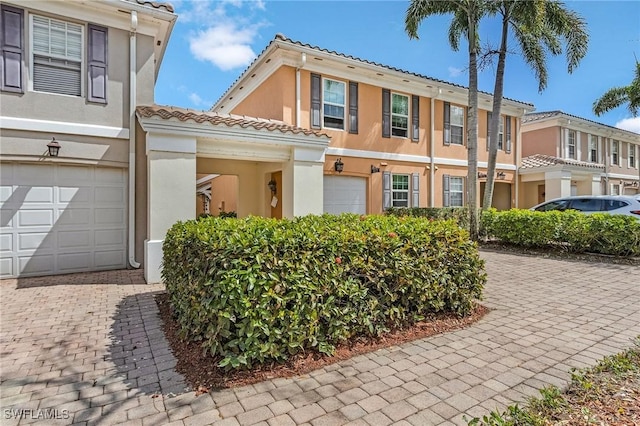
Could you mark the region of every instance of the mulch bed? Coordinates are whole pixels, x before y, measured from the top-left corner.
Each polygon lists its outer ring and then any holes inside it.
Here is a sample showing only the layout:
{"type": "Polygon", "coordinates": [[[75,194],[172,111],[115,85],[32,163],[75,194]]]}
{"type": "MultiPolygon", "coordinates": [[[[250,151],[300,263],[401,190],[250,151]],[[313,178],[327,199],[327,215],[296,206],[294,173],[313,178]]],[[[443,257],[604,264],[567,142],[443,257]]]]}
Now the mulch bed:
{"type": "Polygon", "coordinates": [[[177,361],[176,370],[184,376],[188,384],[198,393],[207,392],[214,389],[236,387],[281,377],[289,377],[304,374],[331,364],[380,349],[398,345],[418,339],[466,327],[481,319],[490,310],[479,303],[471,314],[462,318],[455,315],[437,315],[406,329],[393,331],[379,338],[360,339],[338,346],[334,355],[329,356],[315,352],[311,352],[294,356],[285,363],[264,365],[248,370],[226,372],[217,366],[221,359],[204,354],[200,344],[183,340],[178,335],[178,326],[172,315],[167,293],[160,293],[156,298],[166,337],[177,361]]]}

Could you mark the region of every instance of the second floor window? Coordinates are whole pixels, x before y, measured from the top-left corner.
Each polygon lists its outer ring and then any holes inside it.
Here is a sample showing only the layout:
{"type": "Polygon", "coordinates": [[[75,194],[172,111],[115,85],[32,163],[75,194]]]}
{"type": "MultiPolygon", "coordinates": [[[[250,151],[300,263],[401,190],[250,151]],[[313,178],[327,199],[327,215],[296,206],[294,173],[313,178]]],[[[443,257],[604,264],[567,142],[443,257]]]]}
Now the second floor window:
{"type": "Polygon", "coordinates": [[[598,161],[598,141],[597,136],[593,135],[589,135],[589,161],[595,163],[599,162],[598,161]]]}
{"type": "Polygon", "coordinates": [[[344,129],[345,113],[345,83],[328,79],[324,79],[323,92],[323,121],[324,127],[338,129],[344,129]]]}
{"type": "Polygon", "coordinates": [[[615,140],[612,141],[611,163],[613,165],[619,165],[619,141],[615,140]]]}
{"type": "Polygon", "coordinates": [[[573,130],[569,130],[568,133],[567,145],[568,149],[567,150],[567,154],[569,159],[576,159],[576,132],[573,130]]]}
{"type": "Polygon", "coordinates": [[[447,145],[453,144],[460,145],[464,145],[464,122],[465,108],[445,102],[444,107],[444,144],[447,145]]]}
{"type": "Polygon", "coordinates": [[[392,104],[391,119],[392,136],[407,137],[408,133],[409,113],[409,97],[407,96],[393,93],[391,97],[392,104]]]}
{"type": "Polygon", "coordinates": [[[636,168],[636,145],[629,143],[628,154],[628,162],[629,168],[636,168]]]}
{"type": "Polygon", "coordinates": [[[76,96],[82,96],[83,27],[80,25],[39,16],[32,16],[33,54],[33,90],[76,96]]]}
{"type": "Polygon", "coordinates": [[[504,118],[500,117],[499,123],[498,138],[498,150],[503,150],[504,148],[504,118]]]}

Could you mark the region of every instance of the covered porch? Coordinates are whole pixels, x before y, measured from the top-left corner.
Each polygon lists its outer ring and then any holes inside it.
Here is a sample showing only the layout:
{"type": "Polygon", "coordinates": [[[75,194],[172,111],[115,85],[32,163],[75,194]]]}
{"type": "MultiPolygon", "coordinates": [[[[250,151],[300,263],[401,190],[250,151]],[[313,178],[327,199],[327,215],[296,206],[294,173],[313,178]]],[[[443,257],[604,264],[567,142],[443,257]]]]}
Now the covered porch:
{"type": "MultiPolygon", "coordinates": [[[[145,134],[147,166],[147,205],[146,212],[147,236],[144,245],[145,278],[148,283],[161,282],[162,243],[169,227],[177,221],[194,219],[197,215],[197,205],[202,202],[201,195],[207,194],[202,179],[211,176],[212,183],[221,176],[234,176],[236,197],[234,201],[237,217],[252,215],[283,218],[323,213],[323,169],[325,152],[330,138],[320,133],[287,125],[281,122],[206,112],[194,111],[171,107],[150,106],[137,108],[138,120],[145,134]]],[[[216,216],[220,205],[210,204],[209,208],[216,216]]]]}

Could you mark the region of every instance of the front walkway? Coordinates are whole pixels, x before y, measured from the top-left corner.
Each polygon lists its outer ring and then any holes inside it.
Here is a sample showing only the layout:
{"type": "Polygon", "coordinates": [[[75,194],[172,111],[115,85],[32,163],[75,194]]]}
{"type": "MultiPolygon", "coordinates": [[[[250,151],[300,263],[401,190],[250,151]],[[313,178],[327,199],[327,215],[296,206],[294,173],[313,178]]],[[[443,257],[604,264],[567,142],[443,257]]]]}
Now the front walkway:
{"type": "Polygon", "coordinates": [[[145,285],[141,271],[121,271],[29,279],[0,281],[0,414],[3,424],[88,424],[265,425],[394,425],[466,424],[461,416],[474,417],[520,400],[547,384],[563,385],[569,377],[569,368],[592,365],[601,357],[631,346],[631,339],[640,334],[640,267],[577,262],[483,252],[489,276],[485,304],[494,309],[482,320],[469,328],[360,356],[293,379],[277,379],[240,388],[195,396],[194,391],[186,391],[182,377],[173,371],[175,361],[165,341],[153,296],[163,288],[159,285],[145,285]]]}

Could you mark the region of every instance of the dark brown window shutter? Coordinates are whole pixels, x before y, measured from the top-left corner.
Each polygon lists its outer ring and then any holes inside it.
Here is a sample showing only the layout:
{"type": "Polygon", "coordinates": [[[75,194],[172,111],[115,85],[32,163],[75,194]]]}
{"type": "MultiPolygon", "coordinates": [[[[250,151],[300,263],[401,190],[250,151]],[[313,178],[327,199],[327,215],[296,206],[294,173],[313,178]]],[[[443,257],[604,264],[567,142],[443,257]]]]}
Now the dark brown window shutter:
{"type": "Polygon", "coordinates": [[[413,142],[419,142],[419,116],[420,118],[419,109],[419,96],[412,95],[412,133],[411,138],[413,142]]]}
{"type": "Polygon", "coordinates": [[[349,133],[356,134],[358,133],[358,83],[349,81],[349,133]]]}
{"type": "Polygon", "coordinates": [[[391,134],[391,123],[390,100],[390,89],[382,89],[382,137],[386,138],[390,138],[391,134]]]}
{"type": "Polygon", "coordinates": [[[511,118],[510,116],[506,116],[506,123],[505,127],[506,139],[505,149],[506,153],[510,153],[511,151],[511,118]]]}
{"type": "Polygon", "coordinates": [[[107,86],[108,76],[107,72],[108,58],[108,28],[97,26],[98,25],[88,24],[88,60],[87,64],[88,68],[88,102],[107,103],[107,86]]]}
{"type": "Polygon", "coordinates": [[[488,111],[487,114],[487,128],[486,147],[486,148],[488,152],[490,147],[491,129],[490,131],[491,127],[492,111],[488,111]]]}
{"type": "Polygon", "coordinates": [[[23,10],[9,6],[1,5],[0,15],[0,43],[2,50],[2,56],[0,62],[1,90],[10,92],[23,93],[23,68],[24,42],[23,40],[24,28],[23,10]]]}
{"type": "Polygon", "coordinates": [[[450,103],[448,102],[444,102],[444,126],[443,130],[444,134],[443,141],[444,141],[444,145],[450,145],[451,143],[450,117],[450,103]]]}
{"type": "Polygon", "coordinates": [[[320,75],[316,74],[311,74],[311,127],[317,129],[321,128],[321,116],[320,112],[321,106],[321,79],[320,75]]]}
{"type": "Polygon", "coordinates": [[[443,207],[449,207],[450,205],[450,175],[446,174],[444,175],[443,176],[443,207]]]}

